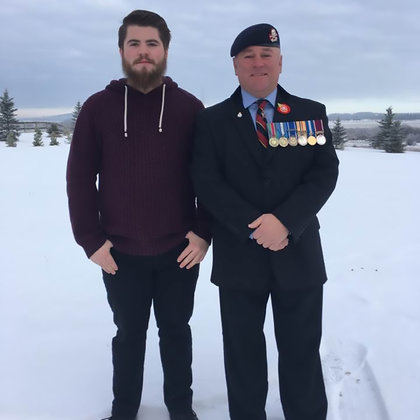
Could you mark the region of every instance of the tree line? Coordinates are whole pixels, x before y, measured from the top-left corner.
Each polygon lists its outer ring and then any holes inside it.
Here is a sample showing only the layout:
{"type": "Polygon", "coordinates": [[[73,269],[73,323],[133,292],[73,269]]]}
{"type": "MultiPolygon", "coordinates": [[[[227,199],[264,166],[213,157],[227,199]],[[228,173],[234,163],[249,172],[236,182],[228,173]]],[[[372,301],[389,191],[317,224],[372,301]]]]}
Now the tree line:
{"type": "MultiPolygon", "coordinates": [[[[17,118],[17,108],[15,108],[14,100],[10,97],[7,89],[5,89],[2,96],[0,98],[0,142],[5,142],[8,147],[16,147],[20,135],[19,128],[19,122],[17,118]]],[[[59,145],[58,139],[64,136],[67,142],[71,143],[72,131],[73,129],[82,106],[80,102],[77,102],[72,113],[72,125],[70,130],[63,131],[58,125],[54,123],[50,124],[47,130],[47,135],[49,139],[49,145],[54,146],[59,145]]],[[[33,146],[44,146],[42,132],[40,128],[35,128],[33,146]]]]}
{"type": "MultiPolygon", "coordinates": [[[[415,144],[420,141],[420,129],[412,129],[402,126],[401,121],[396,119],[396,114],[392,111],[392,107],[388,107],[382,119],[378,123],[378,132],[373,136],[369,140],[371,147],[383,150],[388,153],[400,153],[404,152],[405,146],[415,144]]],[[[17,109],[15,107],[13,99],[5,89],[0,99],[0,142],[5,142],[8,147],[16,147],[19,136],[19,122],[16,116],[17,109]]],[[[47,130],[47,135],[50,140],[49,145],[53,146],[59,144],[58,138],[65,135],[67,142],[71,142],[72,132],[82,106],[80,102],[77,102],[72,113],[72,129],[65,133],[59,129],[58,124],[51,124],[47,130]]],[[[345,144],[348,140],[348,134],[338,117],[335,121],[331,130],[333,144],[336,149],[344,149],[345,144]]],[[[36,127],[34,135],[33,146],[43,146],[42,131],[36,127]]]]}
{"type": "MultiPolygon", "coordinates": [[[[408,126],[403,126],[397,118],[391,107],[389,107],[383,116],[382,120],[378,121],[378,126],[372,135],[372,130],[360,128],[356,129],[351,129],[354,133],[353,138],[367,140],[371,147],[383,150],[388,153],[403,153],[407,145],[414,145],[420,142],[420,129],[408,126]]],[[[333,144],[338,149],[343,149],[349,137],[347,131],[343,126],[339,118],[337,118],[332,129],[333,144]]]]}

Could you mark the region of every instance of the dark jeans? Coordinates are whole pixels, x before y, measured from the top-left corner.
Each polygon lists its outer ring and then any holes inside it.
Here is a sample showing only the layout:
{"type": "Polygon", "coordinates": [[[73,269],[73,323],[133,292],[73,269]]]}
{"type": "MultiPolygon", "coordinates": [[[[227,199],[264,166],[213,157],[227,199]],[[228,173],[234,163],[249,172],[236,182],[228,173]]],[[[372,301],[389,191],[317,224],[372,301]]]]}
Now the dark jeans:
{"type": "Polygon", "coordinates": [[[157,256],[147,257],[123,255],[112,249],[112,254],[119,268],[116,275],[103,274],[108,300],[112,310],[117,331],[112,343],[113,367],[113,389],[114,397],[112,415],[127,418],[134,418],[139,408],[142,394],[146,338],[152,301],[159,334],[160,353],[164,376],[164,401],[170,412],[190,408],[192,403],[192,373],[191,369],[192,359],[192,341],[189,323],[193,310],[193,302],[199,267],[196,266],[189,270],[179,268],[176,259],[187,244],[183,244],[170,252],[157,256]]]}
{"type": "Polygon", "coordinates": [[[268,299],[271,294],[275,334],[278,352],[278,370],[281,400],[286,420],[326,420],[327,405],[319,352],[321,333],[322,307],[322,287],[294,292],[265,291],[257,292],[240,291],[219,287],[223,331],[224,353],[230,417],[233,420],[266,420],[265,406],[268,389],[266,343],[263,329],[268,299]]]}

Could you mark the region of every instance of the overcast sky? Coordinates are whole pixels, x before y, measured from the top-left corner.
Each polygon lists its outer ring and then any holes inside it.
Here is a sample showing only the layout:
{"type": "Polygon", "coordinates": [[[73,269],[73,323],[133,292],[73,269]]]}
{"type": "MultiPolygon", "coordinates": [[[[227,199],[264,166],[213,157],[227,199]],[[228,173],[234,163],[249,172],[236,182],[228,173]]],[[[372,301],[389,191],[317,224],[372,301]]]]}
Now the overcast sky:
{"type": "MultiPolygon", "coordinates": [[[[110,80],[122,77],[117,41],[117,32],[124,16],[135,9],[147,9],[159,13],[167,22],[173,37],[169,52],[168,74],[182,87],[196,95],[207,105],[221,101],[231,94],[237,85],[229,52],[232,43],[237,34],[247,26],[264,22],[272,24],[279,30],[283,60],[283,72],[280,77],[280,84],[290,93],[324,102],[328,112],[357,112],[361,111],[384,112],[388,106],[393,106],[394,112],[420,112],[420,2],[416,0],[389,1],[385,0],[253,0],[154,0],[150,1],[116,0],[0,0],[0,90],[8,89],[21,116],[26,116],[31,108],[54,108],[55,113],[70,112],[78,101],[82,102],[93,93],[104,88],[110,80]]],[[[47,115],[51,114],[51,109],[44,109],[39,113],[47,115]]]]}

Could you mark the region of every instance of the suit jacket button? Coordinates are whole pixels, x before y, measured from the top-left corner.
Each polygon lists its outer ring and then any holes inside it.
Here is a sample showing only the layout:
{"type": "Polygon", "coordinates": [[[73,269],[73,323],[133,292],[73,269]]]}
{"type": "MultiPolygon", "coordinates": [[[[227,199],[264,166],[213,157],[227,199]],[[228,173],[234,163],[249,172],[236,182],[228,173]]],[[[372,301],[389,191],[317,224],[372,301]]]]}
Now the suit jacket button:
{"type": "Polygon", "coordinates": [[[264,186],[268,187],[269,186],[271,185],[271,180],[269,178],[265,178],[267,179],[264,179],[264,186]]]}

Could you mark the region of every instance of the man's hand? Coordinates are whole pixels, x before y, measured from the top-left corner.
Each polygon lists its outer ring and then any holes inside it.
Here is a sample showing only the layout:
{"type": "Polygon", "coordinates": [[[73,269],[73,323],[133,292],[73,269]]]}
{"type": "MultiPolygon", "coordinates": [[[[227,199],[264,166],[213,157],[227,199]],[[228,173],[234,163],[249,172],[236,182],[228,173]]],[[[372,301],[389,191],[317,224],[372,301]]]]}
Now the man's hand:
{"type": "Polygon", "coordinates": [[[284,249],[288,244],[288,229],[272,214],[263,214],[247,226],[252,229],[255,229],[251,236],[261,245],[273,251],[278,251],[284,249]]]}
{"type": "Polygon", "coordinates": [[[189,240],[189,244],[177,258],[177,262],[180,263],[180,269],[185,267],[188,269],[201,262],[204,258],[208,249],[209,245],[206,241],[191,231],[190,230],[185,237],[189,240]]]}
{"type": "Polygon", "coordinates": [[[109,250],[113,247],[113,244],[107,239],[103,246],[96,251],[90,258],[90,260],[101,267],[106,273],[110,274],[115,275],[118,267],[109,250]]]}

